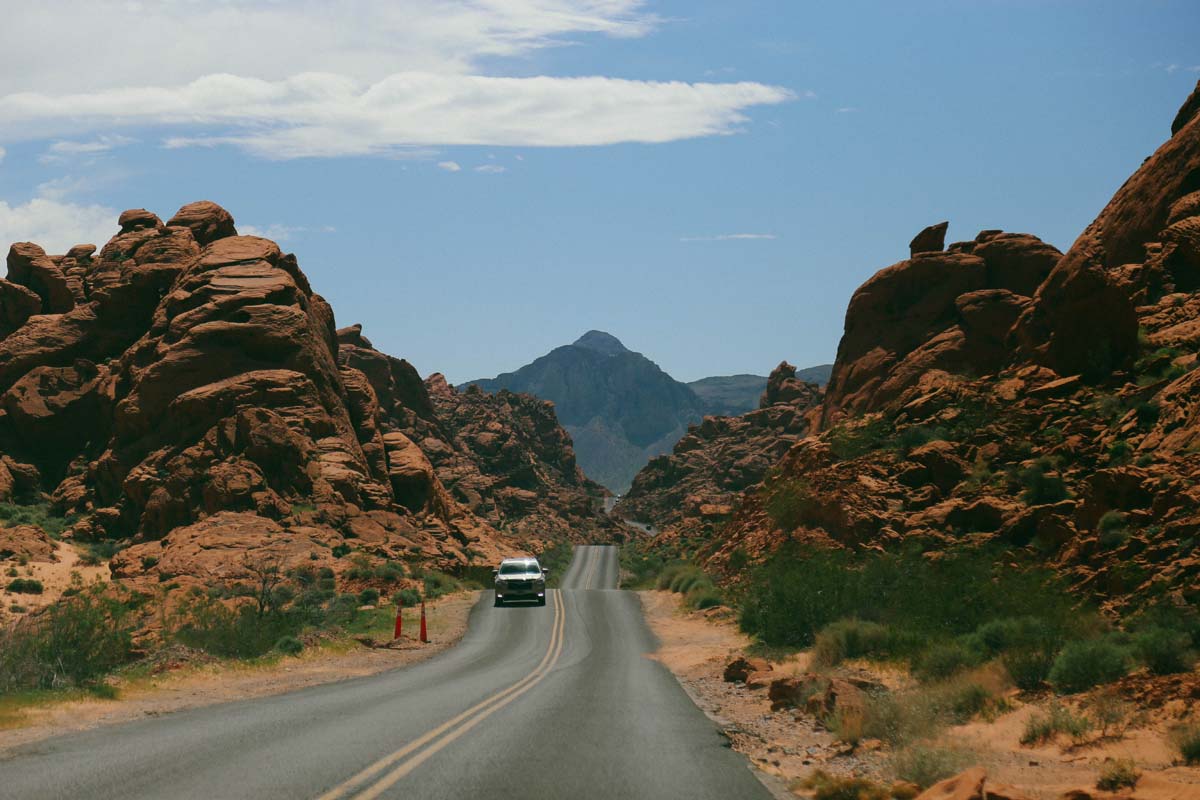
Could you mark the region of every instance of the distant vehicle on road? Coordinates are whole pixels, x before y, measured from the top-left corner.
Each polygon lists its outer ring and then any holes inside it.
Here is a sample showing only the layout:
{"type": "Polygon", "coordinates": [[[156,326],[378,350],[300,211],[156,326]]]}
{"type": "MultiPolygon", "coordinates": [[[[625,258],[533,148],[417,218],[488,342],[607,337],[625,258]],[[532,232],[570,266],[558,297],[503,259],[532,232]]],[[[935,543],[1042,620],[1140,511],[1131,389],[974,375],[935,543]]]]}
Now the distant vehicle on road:
{"type": "Polygon", "coordinates": [[[509,601],[526,600],[535,600],[538,606],[545,606],[545,586],[548,569],[543,569],[535,558],[510,558],[502,561],[499,567],[495,570],[495,606],[502,606],[509,601]]]}

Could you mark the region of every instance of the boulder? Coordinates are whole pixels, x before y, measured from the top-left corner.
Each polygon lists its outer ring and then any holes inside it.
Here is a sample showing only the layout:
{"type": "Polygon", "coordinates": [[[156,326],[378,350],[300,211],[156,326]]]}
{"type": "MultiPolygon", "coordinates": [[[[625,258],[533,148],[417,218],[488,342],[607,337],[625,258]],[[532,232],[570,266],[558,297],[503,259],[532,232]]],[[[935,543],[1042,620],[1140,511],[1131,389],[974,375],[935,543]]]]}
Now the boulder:
{"type": "Polygon", "coordinates": [[[723,679],[727,682],[745,682],[751,673],[766,672],[773,670],[771,664],[764,659],[756,658],[738,657],[727,664],[723,673],[723,679]]]}
{"type": "Polygon", "coordinates": [[[941,252],[944,248],[945,238],[949,223],[946,221],[926,227],[912,239],[909,246],[911,255],[914,256],[920,253],[935,252],[941,252]]]}
{"type": "Polygon", "coordinates": [[[199,245],[203,247],[219,239],[238,235],[232,215],[222,207],[210,201],[199,201],[183,205],[167,223],[168,226],[175,226],[188,228],[199,245]]]}

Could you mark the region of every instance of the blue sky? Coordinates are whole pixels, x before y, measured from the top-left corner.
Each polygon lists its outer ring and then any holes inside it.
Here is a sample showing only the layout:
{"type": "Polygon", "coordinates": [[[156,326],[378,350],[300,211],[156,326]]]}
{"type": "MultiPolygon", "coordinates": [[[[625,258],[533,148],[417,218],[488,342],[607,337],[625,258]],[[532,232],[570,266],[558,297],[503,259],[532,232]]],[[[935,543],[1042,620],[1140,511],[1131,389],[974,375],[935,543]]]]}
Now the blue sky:
{"type": "Polygon", "coordinates": [[[360,322],[377,347],[456,381],[508,371],[594,327],[609,331],[680,379],[769,370],[783,358],[801,366],[833,360],[849,294],[875,271],[906,256],[908,239],[925,224],[950,219],[950,240],[973,237],[982,228],[1029,231],[1065,250],[1127,176],[1167,137],[1172,116],[1200,76],[1200,4],[1191,1],[981,0],[974,2],[638,2],[634,0],[374,0],[214,3],[57,0],[15,14],[0,34],[0,240],[41,240],[51,251],[112,235],[120,209],[145,206],[166,217],[188,200],[211,199],[231,210],[241,228],[280,239],[335,309],[339,326],[360,322]]]}

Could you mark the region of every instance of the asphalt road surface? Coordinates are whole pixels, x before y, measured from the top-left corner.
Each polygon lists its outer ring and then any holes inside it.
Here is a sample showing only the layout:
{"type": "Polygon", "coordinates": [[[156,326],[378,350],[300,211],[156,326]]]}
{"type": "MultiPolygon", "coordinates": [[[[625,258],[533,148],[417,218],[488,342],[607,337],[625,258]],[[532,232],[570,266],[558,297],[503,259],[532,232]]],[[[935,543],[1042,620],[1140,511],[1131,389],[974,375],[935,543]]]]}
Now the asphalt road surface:
{"type": "Polygon", "coordinates": [[[426,662],[376,675],[259,699],[223,704],[46,740],[0,757],[0,799],[87,798],[277,798],[322,800],[384,798],[462,798],[621,800],[673,798],[731,800],[773,796],[662,666],[644,656],[655,647],[634,595],[617,589],[618,565],[615,547],[579,547],[559,590],[548,592],[547,604],[494,608],[488,591],[472,611],[467,634],[459,645],[426,662]]]}

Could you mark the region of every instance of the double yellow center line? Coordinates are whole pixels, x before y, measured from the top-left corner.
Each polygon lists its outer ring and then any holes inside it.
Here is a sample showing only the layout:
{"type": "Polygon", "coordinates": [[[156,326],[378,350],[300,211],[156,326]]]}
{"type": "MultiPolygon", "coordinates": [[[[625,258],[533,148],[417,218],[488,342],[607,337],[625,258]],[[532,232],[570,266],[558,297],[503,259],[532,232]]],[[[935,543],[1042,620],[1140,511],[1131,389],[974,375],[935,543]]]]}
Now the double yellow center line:
{"type": "Polygon", "coordinates": [[[542,680],[554,667],[562,653],[565,622],[565,608],[560,591],[553,593],[554,615],[551,640],[546,653],[539,665],[526,677],[475,705],[396,751],[378,760],[347,780],[320,796],[317,800],[337,800],[355,792],[353,800],[371,800],[377,798],[435,754],[473,728],[489,716],[515,700],[542,680]],[[386,770],[390,770],[377,779],[386,770]]]}

